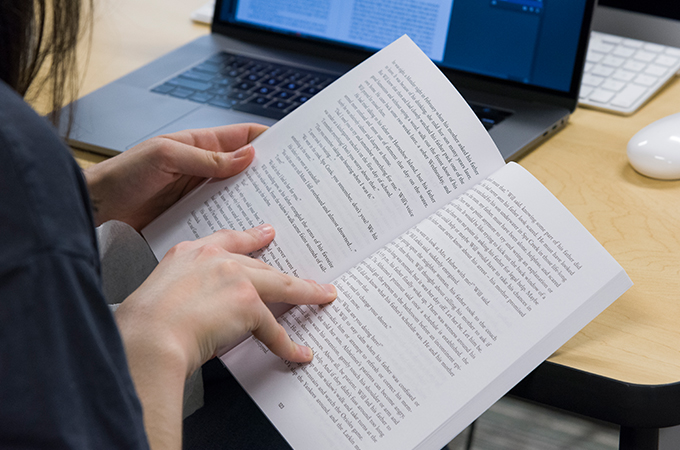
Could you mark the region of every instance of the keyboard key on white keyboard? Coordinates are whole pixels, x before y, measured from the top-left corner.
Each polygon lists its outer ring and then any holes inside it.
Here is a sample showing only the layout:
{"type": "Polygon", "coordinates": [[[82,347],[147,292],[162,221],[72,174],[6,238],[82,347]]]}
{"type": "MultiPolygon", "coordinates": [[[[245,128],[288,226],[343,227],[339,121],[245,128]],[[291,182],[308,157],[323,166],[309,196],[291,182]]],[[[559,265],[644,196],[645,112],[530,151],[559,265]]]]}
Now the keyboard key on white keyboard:
{"type": "Polygon", "coordinates": [[[615,69],[611,67],[600,65],[598,65],[591,69],[590,71],[592,74],[605,77],[608,77],[612,75],[615,69]]]}
{"type": "Polygon", "coordinates": [[[606,103],[610,101],[614,97],[615,93],[604,89],[596,89],[588,98],[589,100],[594,101],[600,103],[606,103]]]}
{"type": "Polygon", "coordinates": [[[589,86],[582,85],[580,89],[579,96],[580,99],[584,99],[588,98],[593,91],[595,89],[589,86]]]}
{"type": "Polygon", "coordinates": [[[644,44],[644,42],[639,40],[624,38],[622,45],[624,45],[628,47],[637,48],[641,48],[644,44]]]}
{"type": "Polygon", "coordinates": [[[626,70],[622,69],[618,69],[613,75],[612,78],[622,81],[630,81],[634,78],[635,74],[636,73],[626,70]]]}
{"type": "Polygon", "coordinates": [[[588,62],[597,63],[601,61],[603,59],[604,55],[605,54],[588,51],[586,58],[587,63],[588,62]]]}
{"type": "Polygon", "coordinates": [[[654,64],[650,64],[644,71],[644,73],[658,77],[663,75],[669,70],[665,67],[654,64]]]}
{"type": "Polygon", "coordinates": [[[601,63],[609,66],[616,67],[620,67],[625,61],[625,59],[623,58],[618,57],[610,55],[606,55],[601,61],[601,63]]]}
{"type": "Polygon", "coordinates": [[[608,53],[612,51],[615,47],[615,45],[608,44],[601,41],[596,41],[595,43],[594,41],[592,47],[588,47],[591,49],[597,52],[602,53],[608,53]]]}
{"type": "Polygon", "coordinates": [[[613,55],[621,57],[628,58],[632,56],[635,52],[635,50],[634,49],[621,46],[618,46],[612,53],[613,55]]]}
{"type": "Polygon", "coordinates": [[[668,47],[665,51],[666,54],[671,56],[680,57],[680,48],[668,47]]]}
{"type": "Polygon", "coordinates": [[[658,77],[655,77],[651,76],[642,74],[637,76],[634,80],[635,83],[638,84],[649,87],[653,85],[658,81],[658,77]]]}
{"type": "Polygon", "coordinates": [[[664,46],[658,44],[652,43],[647,43],[642,47],[646,50],[652,52],[658,53],[663,52],[664,48],[664,46]]]}
{"type": "Polygon", "coordinates": [[[655,63],[669,67],[674,65],[678,63],[678,58],[671,56],[663,55],[661,55],[656,58],[655,63]]]}
{"type": "Polygon", "coordinates": [[[604,80],[604,77],[599,76],[591,74],[584,74],[583,78],[582,79],[582,83],[588,86],[598,87],[604,80]]]}
{"type": "Polygon", "coordinates": [[[619,106],[625,108],[629,107],[644,94],[647,90],[647,88],[633,84],[626,86],[622,92],[617,95],[611,102],[612,105],[619,106]]]}
{"type": "Polygon", "coordinates": [[[625,40],[622,37],[614,35],[596,32],[592,32],[592,37],[595,37],[596,39],[609,44],[620,44],[625,40]]]}
{"type": "Polygon", "coordinates": [[[634,59],[639,61],[650,62],[656,58],[658,56],[654,53],[643,50],[639,50],[633,57],[634,59]]]}
{"type": "Polygon", "coordinates": [[[646,67],[646,63],[639,61],[632,60],[628,60],[621,66],[625,69],[630,70],[635,72],[639,72],[640,71],[646,67]]]}
{"type": "Polygon", "coordinates": [[[605,89],[617,92],[619,91],[626,86],[626,83],[621,81],[614,80],[609,78],[610,79],[606,79],[602,84],[601,87],[605,89]]]}

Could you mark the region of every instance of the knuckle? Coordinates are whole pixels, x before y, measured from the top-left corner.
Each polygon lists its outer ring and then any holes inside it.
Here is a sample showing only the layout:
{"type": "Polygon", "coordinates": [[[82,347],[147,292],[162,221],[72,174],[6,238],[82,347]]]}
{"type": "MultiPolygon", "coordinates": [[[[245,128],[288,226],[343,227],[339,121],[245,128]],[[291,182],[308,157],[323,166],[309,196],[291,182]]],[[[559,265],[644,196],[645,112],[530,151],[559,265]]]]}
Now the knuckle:
{"type": "Polygon", "coordinates": [[[172,256],[172,255],[181,254],[186,252],[193,248],[194,244],[190,241],[183,241],[173,246],[167,253],[167,255],[172,256]]]}

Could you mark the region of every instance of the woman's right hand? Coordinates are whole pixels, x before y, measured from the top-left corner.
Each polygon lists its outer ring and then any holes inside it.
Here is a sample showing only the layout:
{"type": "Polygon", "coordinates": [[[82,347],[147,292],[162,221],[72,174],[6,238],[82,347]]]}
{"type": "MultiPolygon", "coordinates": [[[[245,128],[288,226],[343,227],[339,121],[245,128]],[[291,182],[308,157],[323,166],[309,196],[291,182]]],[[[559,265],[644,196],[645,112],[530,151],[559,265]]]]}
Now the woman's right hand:
{"type": "Polygon", "coordinates": [[[266,264],[247,255],[269,244],[274,239],[274,229],[267,224],[243,232],[223,230],[193,242],[184,242],[171,249],[148,278],[116,311],[116,318],[123,340],[131,374],[144,410],[144,421],[151,446],[158,449],[181,448],[181,416],[184,380],[207,360],[220,354],[244,334],[250,332],[279,357],[295,362],[309,362],[313,357],[311,349],[294,343],[267,307],[265,303],[282,302],[293,304],[326,304],[337,298],[333,285],[323,285],[282,274],[266,264]]]}
{"type": "Polygon", "coordinates": [[[332,285],[322,285],[283,274],[266,264],[247,255],[269,244],[274,238],[274,229],[268,224],[242,232],[223,229],[203,239],[181,243],[170,250],[147,280],[117,310],[116,317],[128,351],[134,351],[134,347],[139,341],[172,346],[186,362],[187,376],[209,359],[219,355],[237,339],[250,332],[279,357],[295,362],[309,362],[312,358],[311,349],[292,342],[282,326],[277,322],[265,303],[283,302],[293,304],[325,304],[335,300],[336,292],[332,285]]]}

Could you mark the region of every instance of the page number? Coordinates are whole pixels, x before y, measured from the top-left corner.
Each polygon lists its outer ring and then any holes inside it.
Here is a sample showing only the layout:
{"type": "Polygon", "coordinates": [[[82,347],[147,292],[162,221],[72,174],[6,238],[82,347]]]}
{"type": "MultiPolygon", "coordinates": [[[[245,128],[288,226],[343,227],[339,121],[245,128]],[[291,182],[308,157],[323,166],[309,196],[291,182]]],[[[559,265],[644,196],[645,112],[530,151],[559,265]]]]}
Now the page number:
{"type": "Polygon", "coordinates": [[[285,407],[286,406],[282,403],[279,403],[278,406],[280,409],[284,409],[285,407]]]}

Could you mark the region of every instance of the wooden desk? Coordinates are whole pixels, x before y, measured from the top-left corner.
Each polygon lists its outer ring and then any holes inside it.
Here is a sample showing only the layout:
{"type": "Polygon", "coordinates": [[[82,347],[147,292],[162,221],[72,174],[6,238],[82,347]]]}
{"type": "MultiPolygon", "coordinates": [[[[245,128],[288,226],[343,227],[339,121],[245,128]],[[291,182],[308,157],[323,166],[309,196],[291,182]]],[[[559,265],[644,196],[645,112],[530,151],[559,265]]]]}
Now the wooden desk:
{"type": "MultiPolygon", "coordinates": [[[[564,130],[520,161],[556,195],[624,267],[636,285],[557,352],[512,392],[520,396],[622,425],[622,448],[643,438],[651,446],[658,428],[680,425],[680,406],[667,411],[669,405],[680,405],[680,207],[680,181],[666,182],[644,178],[633,171],[626,160],[626,143],[635,132],[658,118],[680,111],[680,80],[674,80],[666,89],[639,112],[629,118],[578,108],[564,130]]],[[[189,13],[203,4],[205,0],[98,0],[92,49],[82,94],[87,93],[198,36],[209,32],[209,27],[191,24],[189,13]]],[[[78,151],[77,156],[83,166],[102,160],[99,156],[78,151]]]]}

